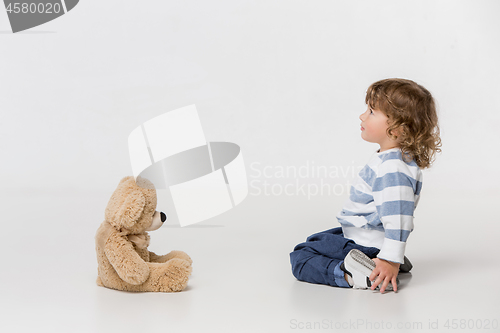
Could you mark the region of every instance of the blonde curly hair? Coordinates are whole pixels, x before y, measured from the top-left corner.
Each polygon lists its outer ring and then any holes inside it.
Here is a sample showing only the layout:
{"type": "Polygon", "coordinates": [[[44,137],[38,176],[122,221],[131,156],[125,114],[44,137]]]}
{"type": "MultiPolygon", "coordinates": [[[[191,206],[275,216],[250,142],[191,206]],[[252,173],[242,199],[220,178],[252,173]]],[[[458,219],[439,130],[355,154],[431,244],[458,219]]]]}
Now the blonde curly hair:
{"type": "Polygon", "coordinates": [[[415,160],[416,164],[421,168],[429,168],[434,161],[436,153],[441,152],[441,140],[437,114],[434,100],[430,92],[422,86],[410,80],[402,79],[385,79],[374,83],[369,87],[366,94],[365,101],[371,108],[382,111],[388,118],[389,126],[387,130],[388,136],[398,141],[404,157],[408,161],[415,160]]]}

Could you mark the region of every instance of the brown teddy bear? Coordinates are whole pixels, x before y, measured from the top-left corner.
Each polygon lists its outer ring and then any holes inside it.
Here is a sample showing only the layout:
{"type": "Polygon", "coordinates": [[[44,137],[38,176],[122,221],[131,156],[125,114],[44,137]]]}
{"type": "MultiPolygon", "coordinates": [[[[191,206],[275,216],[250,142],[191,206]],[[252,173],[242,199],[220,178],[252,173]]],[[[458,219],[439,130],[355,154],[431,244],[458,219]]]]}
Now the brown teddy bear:
{"type": "Polygon", "coordinates": [[[156,230],[162,225],[166,218],[165,214],[155,211],[157,203],[156,189],[150,181],[144,178],[125,177],[120,182],[110,199],[105,211],[105,220],[97,231],[95,239],[98,264],[98,273],[97,284],[108,288],[127,291],[146,292],[172,292],[181,291],[186,287],[191,270],[192,259],[183,251],[173,251],[166,255],[160,256],[147,250],[150,238],[146,231],[156,230]]]}

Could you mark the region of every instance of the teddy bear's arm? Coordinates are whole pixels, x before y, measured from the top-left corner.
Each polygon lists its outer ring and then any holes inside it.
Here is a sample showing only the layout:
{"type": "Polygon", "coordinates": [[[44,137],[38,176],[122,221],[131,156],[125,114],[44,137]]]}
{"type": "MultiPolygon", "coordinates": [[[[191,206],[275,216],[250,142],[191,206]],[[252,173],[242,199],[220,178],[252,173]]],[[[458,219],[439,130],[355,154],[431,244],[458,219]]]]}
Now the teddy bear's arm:
{"type": "Polygon", "coordinates": [[[122,236],[114,233],[109,236],[106,242],[104,252],[110,263],[123,281],[135,285],[139,285],[143,283],[148,279],[150,272],[148,265],[138,254],[134,249],[132,244],[122,236]]]}

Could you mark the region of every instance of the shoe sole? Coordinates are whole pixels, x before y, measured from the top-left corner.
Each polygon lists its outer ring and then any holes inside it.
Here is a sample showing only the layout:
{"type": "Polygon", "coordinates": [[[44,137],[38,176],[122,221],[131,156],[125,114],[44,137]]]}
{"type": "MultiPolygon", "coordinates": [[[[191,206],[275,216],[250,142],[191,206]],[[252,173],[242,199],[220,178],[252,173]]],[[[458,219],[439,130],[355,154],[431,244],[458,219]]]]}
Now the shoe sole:
{"type": "Polygon", "coordinates": [[[344,265],[347,270],[351,272],[355,271],[362,274],[362,275],[366,276],[366,286],[354,283],[353,288],[358,289],[367,289],[372,285],[368,278],[375,267],[375,263],[369,258],[359,250],[354,249],[349,252],[344,261],[344,265]]]}
{"type": "MultiPolygon", "coordinates": [[[[353,285],[353,288],[360,289],[369,289],[371,286],[371,282],[369,279],[369,277],[376,266],[375,262],[363,253],[356,249],[352,249],[346,257],[344,261],[345,268],[350,271],[355,270],[361,273],[366,276],[366,286],[353,285]]],[[[392,283],[389,283],[385,290],[388,291],[393,291],[392,283]]],[[[377,285],[376,291],[380,289],[381,285],[377,285]]]]}

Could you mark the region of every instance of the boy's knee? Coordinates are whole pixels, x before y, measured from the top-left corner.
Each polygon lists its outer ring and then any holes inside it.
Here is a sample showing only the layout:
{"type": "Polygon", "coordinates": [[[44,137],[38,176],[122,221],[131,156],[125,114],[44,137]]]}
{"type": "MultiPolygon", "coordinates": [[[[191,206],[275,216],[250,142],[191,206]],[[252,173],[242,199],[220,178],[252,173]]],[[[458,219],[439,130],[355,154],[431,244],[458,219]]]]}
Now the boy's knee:
{"type": "Polygon", "coordinates": [[[300,251],[295,251],[290,253],[290,260],[292,271],[293,276],[300,280],[300,272],[303,266],[303,261],[300,260],[300,251]]]}
{"type": "Polygon", "coordinates": [[[297,260],[297,255],[296,251],[289,253],[290,257],[290,264],[291,262],[292,270],[294,270],[292,269],[296,266],[297,260]]]}

